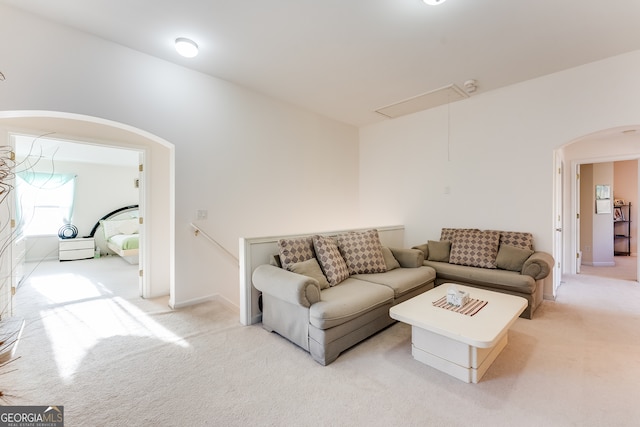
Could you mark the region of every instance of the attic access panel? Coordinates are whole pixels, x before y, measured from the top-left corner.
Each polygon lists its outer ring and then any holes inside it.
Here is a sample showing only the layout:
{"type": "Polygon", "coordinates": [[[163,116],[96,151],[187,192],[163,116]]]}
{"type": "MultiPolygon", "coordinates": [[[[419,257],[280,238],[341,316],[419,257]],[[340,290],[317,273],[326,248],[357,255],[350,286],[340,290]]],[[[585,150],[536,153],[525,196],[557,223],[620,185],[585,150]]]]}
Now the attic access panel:
{"type": "Polygon", "coordinates": [[[469,95],[455,84],[452,84],[411,98],[381,108],[375,111],[388,118],[396,118],[405,115],[432,108],[449,103],[461,100],[469,97],[469,95]]]}

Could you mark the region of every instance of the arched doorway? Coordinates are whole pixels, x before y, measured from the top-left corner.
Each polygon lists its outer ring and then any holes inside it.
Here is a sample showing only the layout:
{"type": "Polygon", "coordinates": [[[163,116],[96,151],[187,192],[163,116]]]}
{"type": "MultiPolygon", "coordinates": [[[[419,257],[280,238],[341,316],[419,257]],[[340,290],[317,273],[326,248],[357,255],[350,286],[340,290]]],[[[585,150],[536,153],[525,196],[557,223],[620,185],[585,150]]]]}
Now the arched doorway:
{"type": "MultiPolygon", "coordinates": [[[[640,157],[640,125],[630,125],[606,129],[579,137],[557,150],[556,154],[561,157],[567,168],[562,186],[563,196],[563,210],[567,213],[563,218],[563,227],[564,233],[562,257],[566,261],[561,272],[569,274],[575,274],[579,272],[581,259],[580,234],[582,209],[591,214],[591,209],[581,208],[580,193],[580,166],[609,162],[630,161],[637,162],[640,157]]],[[[637,208],[632,214],[631,220],[637,224],[638,218],[637,208]]],[[[636,262],[636,278],[638,270],[637,261],[636,262]]],[[[635,183],[637,188],[638,176],[635,183]]]]}
{"type": "Polygon", "coordinates": [[[148,298],[169,295],[169,306],[174,307],[175,286],[174,249],[175,244],[174,219],[174,188],[174,145],[148,132],[124,124],[89,116],[67,113],[43,111],[0,111],[0,125],[5,146],[9,132],[26,132],[32,134],[52,133],[61,138],[109,146],[134,148],[146,152],[145,158],[150,160],[143,166],[144,181],[151,183],[146,190],[140,204],[146,231],[141,244],[146,248],[140,262],[143,296],[148,298]]]}

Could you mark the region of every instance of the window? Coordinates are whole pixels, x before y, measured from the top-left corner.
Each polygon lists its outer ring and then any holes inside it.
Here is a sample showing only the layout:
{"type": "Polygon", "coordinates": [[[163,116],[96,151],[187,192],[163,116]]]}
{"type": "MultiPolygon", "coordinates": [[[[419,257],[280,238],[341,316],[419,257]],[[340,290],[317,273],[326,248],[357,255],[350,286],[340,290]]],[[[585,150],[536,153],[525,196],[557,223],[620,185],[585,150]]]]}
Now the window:
{"type": "Polygon", "coordinates": [[[65,224],[71,223],[73,212],[76,174],[59,174],[32,172],[19,172],[17,176],[16,196],[18,225],[24,235],[57,235],[59,229],[65,224]]]}

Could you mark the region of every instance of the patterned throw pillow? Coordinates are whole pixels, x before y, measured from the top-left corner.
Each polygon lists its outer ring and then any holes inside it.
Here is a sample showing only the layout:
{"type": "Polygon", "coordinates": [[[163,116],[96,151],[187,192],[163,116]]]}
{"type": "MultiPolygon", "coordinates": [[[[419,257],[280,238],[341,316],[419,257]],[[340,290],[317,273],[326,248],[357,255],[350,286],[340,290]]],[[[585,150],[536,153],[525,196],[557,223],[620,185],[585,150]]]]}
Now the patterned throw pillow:
{"type": "Polygon", "coordinates": [[[291,265],[300,262],[302,262],[315,257],[313,241],[312,236],[292,239],[279,239],[278,244],[280,255],[280,260],[283,268],[289,270],[291,265]]]}
{"type": "Polygon", "coordinates": [[[344,280],[349,277],[349,272],[346,264],[340,253],[340,252],[334,238],[317,235],[313,237],[313,242],[318,262],[331,287],[335,286],[344,280]]]}
{"type": "Polygon", "coordinates": [[[479,229],[473,229],[451,228],[442,228],[441,231],[440,241],[449,241],[453,242],[455,237],[455,233],[458,231],[464,231],[475,230],[477,231],[479,229]]]}
{"type": "Polygon", "coordinates": [[[362,232],[351,232],[338,235],[336,238],[340,252],[348,268],[349,274],[360,274],[379,273],[387,271],[382,249],[377,230],[373,229],[362,232]]]}
{"type": "Polygon", "coordinates": [[[455,232],[451,250],[449,262],[453,264],[496,269],[496,259],[498,251],[500,238],[500,232],[496,231],[464,230],[460,229],[455,232]]]}
{"type": "Polygon", "coordinates": [[[533,234],[525,232],[520,232],[500,231],[500,245],[506,245],[526,249],[533,250],[533,234]]]}

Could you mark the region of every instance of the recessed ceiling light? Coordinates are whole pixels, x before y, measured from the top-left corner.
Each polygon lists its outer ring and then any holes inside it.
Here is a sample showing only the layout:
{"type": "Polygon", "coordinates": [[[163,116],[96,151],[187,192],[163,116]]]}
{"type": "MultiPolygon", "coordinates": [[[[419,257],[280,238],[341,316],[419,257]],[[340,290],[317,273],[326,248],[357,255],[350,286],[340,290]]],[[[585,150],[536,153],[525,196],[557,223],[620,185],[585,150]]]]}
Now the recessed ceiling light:
{"type": "Polygon", "coordinates": [[[443,3],[447,0],[423,0],[423,2],[429,5],[438,5],[443,3]]]}
{"type": "Polygon", "coordinates": [[[176,38],[175,43],[176,51],[184,57],[190,58],[195,57],[198,53],[198,45],[193,41],[189,39],[185,38],[176,38]]]}

